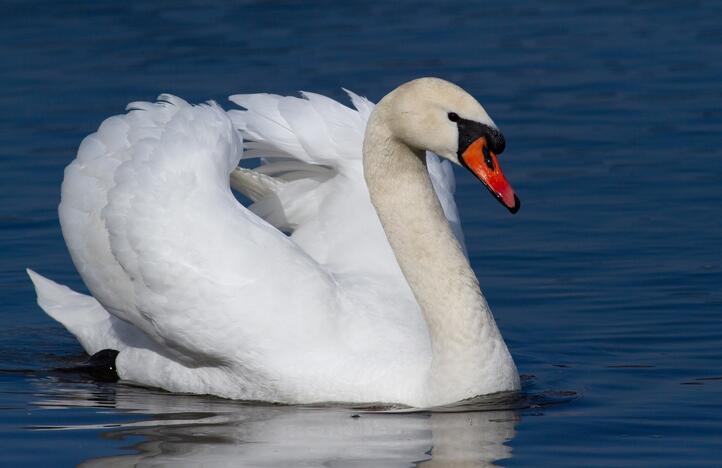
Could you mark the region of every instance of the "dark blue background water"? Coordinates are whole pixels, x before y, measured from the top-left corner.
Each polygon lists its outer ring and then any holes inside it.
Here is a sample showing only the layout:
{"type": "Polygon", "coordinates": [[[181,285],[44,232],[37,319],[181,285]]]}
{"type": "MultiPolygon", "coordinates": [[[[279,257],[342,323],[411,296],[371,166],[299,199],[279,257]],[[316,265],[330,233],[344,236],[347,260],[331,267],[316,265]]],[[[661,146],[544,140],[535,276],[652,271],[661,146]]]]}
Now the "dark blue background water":
{"type": "Polygon", "coordinates": [[[722,440],[722,126],[722,6],[713,2],[436,2],[426,5],[415,2],[208,2],[142,4],[6,1],[0,3],[0,443],[3,464],[72,464],[98,457],[118,457],[98,463],[191,463],[286,466],[296,459],[315,465],[407,466],[427,459],[442,466],[455,458],[474,466],[494,461],[503,466],[717,466],[722,440]],[[524,203],[521,212],[512,218],[469,175],[458,171],[458,199],[472,262],[521,372],[528,375],[525,391],[532,396],[576,392],[574,401],[549,407],[450,415],[366,415],[352,419],[350,410],[251,406],[209,398],[176,396],[50,371],[82,358],[82,351],[69,334],[41,312],[23,268],[28,267],[76,289],[85,290],[65,250],[56,215],[63,167],[73,158],[79,142],[107,116],[122,112],[127,101],[151,100],[160,92],[172,92],[192,101],[219,100],[233,93],[264,91],[289,94],[303,89],[342,98],[342,85],[376,100],[400,83],[427,74],[453,80],[479,98],[507,136],[504,169],[524,203]]]}

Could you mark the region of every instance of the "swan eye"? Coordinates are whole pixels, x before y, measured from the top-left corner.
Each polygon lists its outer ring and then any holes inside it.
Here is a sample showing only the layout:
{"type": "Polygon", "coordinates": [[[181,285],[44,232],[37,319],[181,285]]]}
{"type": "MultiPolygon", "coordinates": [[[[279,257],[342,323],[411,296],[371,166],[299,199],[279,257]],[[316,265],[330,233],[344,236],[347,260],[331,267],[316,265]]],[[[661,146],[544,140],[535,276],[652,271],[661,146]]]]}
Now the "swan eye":
{"type": "Polygon", "coordinates": [[[451,112],[449,113],[448,114],[448,119],[453,122],[457,122],[461,119],[460,118],[457,113],[451,112]]]}

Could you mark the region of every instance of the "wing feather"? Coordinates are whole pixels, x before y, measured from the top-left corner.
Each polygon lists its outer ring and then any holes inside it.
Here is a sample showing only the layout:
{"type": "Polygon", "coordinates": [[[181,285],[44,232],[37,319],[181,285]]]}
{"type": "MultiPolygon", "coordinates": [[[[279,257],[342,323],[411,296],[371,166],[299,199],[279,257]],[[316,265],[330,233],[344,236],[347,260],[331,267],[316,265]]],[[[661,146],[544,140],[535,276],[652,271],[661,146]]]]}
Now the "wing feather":
{"type": "MultiPolygon", "coordinates": [[[[261,158],[261,164],[252,171],[299,183],[281,185],[255,201],[251,208],[258,215],[281,229],[292,232],[292,236],[300,246],[322,264],[339,266],[345,272],[370,273],[371,269],[398,276],[399,270],[369,198],[363,174],[361,149],[367,120],[373,108],[373,103],[345,89],[354,105],[352,109],[322,95],[306,92],[301,93],[301,98],[259,94],[231,96],[230,100],[246,109],[228,111],[231,119],[246,141],[243,159],[261,158]]],[[[446,215],[464,249],[464,239],[454,198],[455,182],[451,164],[429,153],[427,163],[433,184],[446,215]]]]}
{"type": "Polygon", "coordinates": [[[260,353],[273,342],[310,339],[335,323],[328,315],[334,309],[335,285],[326,272],[290,239],[235,201],[229,187],[229,176],[241,156],[241,142],[225,113],[213,103],[194,107],[176,97],[161,95],[162,101],[155,104],[134,103],[128,115],[111,118],[83,143],[77,159],[67,168],[60,211],[61,225],[74,261],[91,292],[109,313],[136,326],[182,362],[191,363],[223,362],[244,353],[260,353]],[[297,327],[273,327],[282,320],[297,320],[297,327]],[[277,291],[284,290],[284,297],[278,298],[277,291]]]}

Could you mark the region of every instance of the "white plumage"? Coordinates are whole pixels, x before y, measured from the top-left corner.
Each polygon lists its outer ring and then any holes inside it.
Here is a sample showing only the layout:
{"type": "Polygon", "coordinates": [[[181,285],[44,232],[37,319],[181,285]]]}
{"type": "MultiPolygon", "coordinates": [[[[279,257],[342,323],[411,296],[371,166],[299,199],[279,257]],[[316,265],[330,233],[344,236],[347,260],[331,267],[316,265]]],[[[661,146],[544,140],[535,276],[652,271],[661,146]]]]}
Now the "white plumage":
{"type": "MultiPolygon", "coordinates": [[[[59,212],[63,234],[74,262],[93,297],[78,294],[31,271],[40,306],[76,336],[89,354],[108,347],[120,351],[116,363],[121,380],[174,391],[217,395],[230,398],[295,403],[326,402],[392,402],[419,406],[435,402],[427,390],[432,355],[427,327],[416,300],[398,264],[370,199],[362,164],[363,134],[374,105],[351,92],[354,110],[318,94],[304,93],[302,98],[260,94],[231,96],[231,100],[246,109],[226,112],[214,103],[194,106],[174,96],[161,95],[156,103],[130,103],[127,114],[109,118],[81,144],[77,157],[66,169],[59,212]],[[247,209],[236,201],[230,184],[255,202],[247,209]],[[240,160],[261,157],[261,165],[253,170],[236,168],[240,160]]],[[[463,240],[453,195],[454,178],[450,163],[428,153],[427,164],[436,194],[463,249],[463,240]]]]}

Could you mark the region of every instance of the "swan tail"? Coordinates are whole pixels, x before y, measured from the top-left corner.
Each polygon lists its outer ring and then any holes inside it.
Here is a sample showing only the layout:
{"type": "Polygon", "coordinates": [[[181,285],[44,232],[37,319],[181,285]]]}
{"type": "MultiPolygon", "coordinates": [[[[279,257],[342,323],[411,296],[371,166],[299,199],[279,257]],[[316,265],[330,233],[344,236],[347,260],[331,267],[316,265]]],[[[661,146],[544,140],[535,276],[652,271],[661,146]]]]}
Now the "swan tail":
{"type": "Polygon", "coordinates": [[[39,274],[30,269],[26,270],[36,290],[38,304],[49,316],[63,325],[76,338],[87,353],[92,356],[104,350],[114,350],[118,357],[114,359],[118,375],[123,381],[162,388],[172,391],[206,394],[214,393],[231,398],[261,398],[261,394],[249,394],[242,391],[252,383],[257,392],[264,391],[263,398],[273,393],[273,388],[260,382],[250,382],[248,378],[213,366],[190,368],[164,354],[161,349],[138,329],[108,313],[97,300],[90,296],[78,293],[39,274]],[[220,386],[223,392],[216,390],[220,386]]]}
{"type": "Polygon", "coordinates": [[[117,319],[107,312],[98,301],[91,296],[78,293],[67,287],[59,284],[27,268],[27,272],[32,282],[36,292],[38,305],[52,318],[59,322],[71,333],[76,337],[87,353],[92,355],[103,349],[109,349],[122,350],[131,345],[137,345],[146,340],[139,331],[131,325],[117,319]]]}

